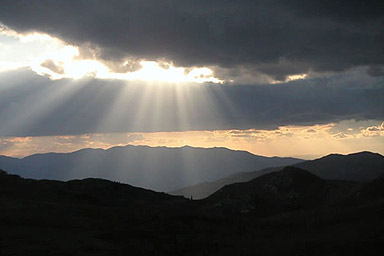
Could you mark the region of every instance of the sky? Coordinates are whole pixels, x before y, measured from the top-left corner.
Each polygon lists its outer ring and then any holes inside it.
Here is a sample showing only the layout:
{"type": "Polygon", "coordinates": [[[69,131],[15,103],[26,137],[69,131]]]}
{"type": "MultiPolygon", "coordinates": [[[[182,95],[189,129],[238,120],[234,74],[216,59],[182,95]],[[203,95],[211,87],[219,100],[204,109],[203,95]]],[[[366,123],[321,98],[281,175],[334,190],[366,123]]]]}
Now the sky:
{"type": "Polygon", "coordinates": [[[330,153],[348,153],[366,150],[384,154],[384,7],[380,1],[363,1],[263,0],[259,1],[241,0],[145,0],[114,0],[110,1],[86,0],[48,1],[2,0],[0,7],[0,154],[19,157],[46,152],[69,152],[87,147],[106,148],[126,144],[177,147],[187,145],[199,147],[224,147],[270,156],[292,156],[310,159],[330,153]]]}

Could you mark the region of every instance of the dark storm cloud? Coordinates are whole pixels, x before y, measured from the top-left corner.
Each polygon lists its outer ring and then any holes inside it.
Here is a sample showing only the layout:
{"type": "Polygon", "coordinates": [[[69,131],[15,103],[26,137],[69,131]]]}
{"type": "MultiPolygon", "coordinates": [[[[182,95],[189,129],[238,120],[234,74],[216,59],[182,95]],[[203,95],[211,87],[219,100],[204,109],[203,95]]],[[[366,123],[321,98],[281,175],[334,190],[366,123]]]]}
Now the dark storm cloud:
{"type": "Polygon", "coordinates": [[[384,76],[384,66],[373,66],[368,69],[368,74],[370,74],[372,76],[384,76]]]}
{"type": "Polygon", "coordinates": [[[92,79],[52,81],[28,71],[19,70],[0,74],[0,121],[0,136],[74,135],[95,132],[139,132],[238,129],[267,129],[285,125],[307,125],[334,122],[348,119],[365,120],[384,120],[384,102],[382,98],[384,91],[383,81],[377,78],[360,79],[365,82],[362,86],[349,86],[350,75],[318,79],[311,79],[276,85],[243,86],[221,85],[168,85],[164,84],[152,85],[129,82],[109,81],[92,79]],[[371,87],[366,81],[371,81],[371,87]]]}
{"type": "Polygon", "coordinates": [[[164,58],[183,66],[215,65],[229,68],[241,66],[257,69],[278,79],[284,79],[286,75],[306,72],[310,69],[316,71],[338,71],[357,66],[376,66],[384,64],[384,14],[384,6],[381,1],[367,1],[347,0],[343,1],[295,0],[291,1],[275,0],[252,1],[248,0],[163,0],[97,1],[75,0],[59,1],[37,0],[11,0],[0,2],[0,22],[19,31],[41,31],[57,36],[72,44],[92,46],[96,49],[99,57],[111,63],[128,57],[154,59],[164,58]]]}

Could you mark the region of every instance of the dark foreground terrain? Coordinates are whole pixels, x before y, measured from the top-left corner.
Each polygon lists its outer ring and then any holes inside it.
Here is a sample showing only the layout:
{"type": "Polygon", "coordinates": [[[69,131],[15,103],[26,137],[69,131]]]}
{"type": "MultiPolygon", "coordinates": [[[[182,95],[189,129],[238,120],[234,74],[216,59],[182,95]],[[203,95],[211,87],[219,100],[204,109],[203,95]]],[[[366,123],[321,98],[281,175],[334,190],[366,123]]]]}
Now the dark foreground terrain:
{"type": "Polygon", "coordinates": [[[362,183],[351,181],[332,181],[324,180],[302,169],[295,167],[287,167],[281,171],[264,175],[245,183],[239,183],[226,186],[205,200],[195,201],[99,179],[88,179],[65,182],[23,179],[18,176],[0,172],[0,255],[217,255],[384,255],[384,178],[380,177],[370,182],[362,183]]]}

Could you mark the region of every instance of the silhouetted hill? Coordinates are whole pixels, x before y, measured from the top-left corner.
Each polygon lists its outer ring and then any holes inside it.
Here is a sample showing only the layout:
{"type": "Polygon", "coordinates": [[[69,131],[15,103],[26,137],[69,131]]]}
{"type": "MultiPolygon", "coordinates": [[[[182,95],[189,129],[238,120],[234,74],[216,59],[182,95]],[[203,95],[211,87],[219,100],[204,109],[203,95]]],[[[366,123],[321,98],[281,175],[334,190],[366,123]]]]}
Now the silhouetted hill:
{"type": "Polygon", "coordinates": [[[126,146],[124,147],[114,147],[107,150],[97,149],[85,149],[71,153],[57,153],[37,154],[20,159],[5,157],[0,157],[0,168],[6,169],[8,172],[29,178],[62,180],[79,179],[90,177],[105,178],[159,191],[168,191],[202,182],[215,180],[236,173],[249,170],[260,169],[273,166],[290,165],[301,161],[300,159],[257,156],[245,151],[235,151],[224,148],[209,148],[211,149],[187,147],[175,148],[139,146],[126,146]]]}
{"type": "MultiPolygon", "coordinates": [[[[293,165],[309,171],[324,179],[345,180],[367,182],[384,174],[384,157],[379,154],[368,152],[361,152],[347,155],[332,154],[315,160],[301,162],[293,165]]],[[[182,195],[196,199],[201,199],[207,197],[226,185],[241,182],[249,181],[264,174],[281,170],[284,168],[282,166],[249,172],[241,172],[218,180],[213,182],[209,182],[198,184],[170,192],[170,194],[177,195],[182,195]]]]}
{"type": "Polygon", "coordinates": [[[11,175],[4,171],[0,170],[0,195],[24,200],[29,199],[34,199],[50,201],[54,201],[58,200],[74,203],[78,202],[83,203],[103,203],[111,205],[121,205],[125,206],[125,203],[144,201],[178,200],[182,200],[182,197],[175,197],[165,194],[128,185],[101,179],[89,178],[81,180],[72,180],[67,182],[50,180],[41,180],[25,179],[17,175],[11,175]]]}
{"type": "Polygon", "coordinates": [[[344,202],[347,205],[351,205],[370,204],[380,202],[384,202],[384,177],[379,177],[368,183],[363,185],[360,189],[345,199],[344,202]]]}
{"type": "Polygon", "coordinates": [[[384,174],[384,156],[376,153],[365,152],[356,153],[347,155],[333,154],[314,160],[295,164],[295,166],[305,169],[325,179],[344,180],[348,180],[365,182],[370,181],[384,174]]]}
{"type": "Polygon", "coordinates": [[[87,179],[64,182],[60,181],[26,179],[0,171],[0,255],[157,255],[240,255],[348,255],[382,255],[384,231],[384,197],[379,179],[367,184],[337,181],[325,181],[306,171],[293,167],[288,167],[282,171],[263,175],[249,182],[229,185],[207,199],[198,201],[189,200],[101,179],[87,179]],[[370,200],[346,201],[359,193],[370,200]]]}
{"type": "Polygon", "coordinates": [[[384,192],[384,177],[380,177],[376,179],[364,186],[357,194],[358,197],[361,198],[369,200],[375,200],[381,198],[383,198],[384,192]]]}
{"type": "Polygon", "coordinates": [[[234,174],[212,182],[206,182],[194,185],[173,191],[169,192],[169,194],[174,195],[182,195],[188,198],[192,198],[196,200],[205,198],[214,193],[226,185],[240,182],[244,182],[249,181],[255,178],[264,174],[272,172],[281,170],[283,167],[271,167],[264,169],[260,170],[251,172],[242,172],[234,174]]]}
{"type": "Polygon", "coordinates": [[[293,166],[289,166],[280,171],[266,174],[256,178],[251,181],[242,183],[237,183],[226,186],[207,198],[208,201],[214,202],[217,208],[226,211],[233,211],[252,212],[266,214],[270,214],[276,212],[282,212],[290,210],[307,209],[318,207],[333,203],[344,198],[358,188],[361,185],[352,182],[332,181],[326,181],[307,171],[293,166]]]}

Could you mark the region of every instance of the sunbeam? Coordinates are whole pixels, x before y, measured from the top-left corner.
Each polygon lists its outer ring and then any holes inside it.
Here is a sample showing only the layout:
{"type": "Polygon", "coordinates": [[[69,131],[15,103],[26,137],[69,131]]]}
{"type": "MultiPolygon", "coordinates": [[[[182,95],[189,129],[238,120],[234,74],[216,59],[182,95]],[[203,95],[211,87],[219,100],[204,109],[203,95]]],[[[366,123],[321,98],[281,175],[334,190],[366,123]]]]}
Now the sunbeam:
{"type": "MultiPolygon", "coordinates": [[[[23,104],[17,105],[5,106],[7,109],[8,116],[5,117],[8,121],[2,125],[1,129],[4,134],[15,132],[28,131],[32,129],[31,125],[35,125],[43,120],[48,116],[55,112],[58,107],[66,102],[74,95],[83,88],[83,84],[67,80],[63,80],[58,84],[54,86],[44,85],[36,85],[35,87],[25,84],[21,84],[8,89],[1,97],[13,97],[16,99],[19,97],[24,97],[23,104]],[[26,95],[20,95],[19,92],[24,87],[29,87],[26,95]]],[[[64,126],[65,124],[65,120],[57,120],[64,126]]]]}

